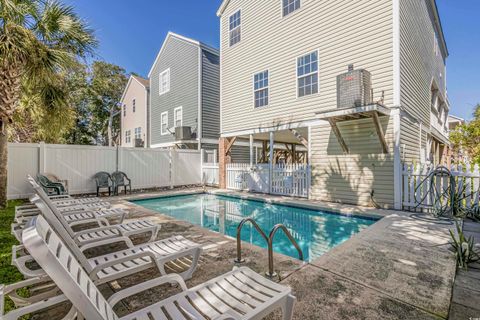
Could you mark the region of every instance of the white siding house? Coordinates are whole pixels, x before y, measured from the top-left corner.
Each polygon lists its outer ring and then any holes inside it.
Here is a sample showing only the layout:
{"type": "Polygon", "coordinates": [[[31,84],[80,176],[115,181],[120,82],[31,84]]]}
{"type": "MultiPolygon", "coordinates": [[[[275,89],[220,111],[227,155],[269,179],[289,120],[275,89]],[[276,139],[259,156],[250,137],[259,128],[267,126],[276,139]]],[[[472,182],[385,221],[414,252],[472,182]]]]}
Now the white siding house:
{"type": "MultiPolygon", "coordinates": [[[[449,110],[447,97],[445,64],[448,53],[434,0],[348,0],[328,1],[306,0],[224,0],[217,14],[220,19],[221,55],[220,82],[221,138],[225,140],[219,156],[228,162],[228,146],[235,139],[249,139],[266,147],[266,141],[308,149],[307,161],[312,167],[310,198],[314,199],[369,206],[376,205],[387,208],[401,208],[401,166],[403,161],[433,161],[432,148],[439,152],[448,141],[446,133],[446,116],[449,110]],[[371,105],[346,111],[337,109],[337,76],[346,72],[348,66],[353,64],[356,68],[370,71],[373,96],[371,105]]],[[[279,161],[276,155],[269,163],[279,161]]]]}
{"type": "Polygon", "coordinates": [[[123,147],[148,147],[149,143],[148,126],[149,102],[149,81],[138,76],[132,75],[129,80],[122,96],[121,101],[121,141],[120,145],[123,147]]]}

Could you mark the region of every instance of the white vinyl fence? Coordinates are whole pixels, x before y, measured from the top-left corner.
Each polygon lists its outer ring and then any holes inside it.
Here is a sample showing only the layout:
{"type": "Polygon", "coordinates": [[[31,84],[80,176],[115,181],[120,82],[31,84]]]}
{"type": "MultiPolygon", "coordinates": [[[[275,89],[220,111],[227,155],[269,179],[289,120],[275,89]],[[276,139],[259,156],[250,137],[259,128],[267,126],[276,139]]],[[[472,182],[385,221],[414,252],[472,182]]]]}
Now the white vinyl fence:
{"type": "MultiPolygon", "coordinates": [[[[434,188],[436,193],[446,190],[450,185],[450,180],[447,175],[441,176],[433,180],[433,187],[431,181],[428,177],[437,168],[431,165],[403,165],[403,187],[402,191],[403,197],[403,207],[406,209],[430,209],[434,201],[434,196],[431,189],[434,188]]],[[[454,165],[449,168],[452,176],[455,180],[457,192],[462,192],[461,198],[463,199],[464,205],[468,208],[479,204],[480,197],[479,193],[480,181],[480,171],[478,165],[473,166],[468,164],[464,165],[454,165]]]]}
{"type": "Polygon", "coordinates": [[[174,150],[131,148],[120,148],[92,146],[36,144],[13,144],[8,145],[8,195],[9,199],[26,197],[31,193],[31,189],[26,180],[28,174],[34,176],[38,173],[46,173],[53,174],[62,180],[66,180],[70,194],[94,193],[96,189],[93,175],[101,170],[111,173],[117,170],[123,171],[132,179],[132,189],[142,189],[160,187],[172,187],[176,186],[202,184],[200,151],[184,150],[174,150]]]}
{"type": "Polygon", "coordinates": [[[290,165],[280,164],[272,166],[271,173],[269,164],[257,164],[252,167],[248,164],[240,163],[227,164],[227,188],[234,190],[245,190],[262,193],[269,193],[279,195],[301,197],[307,198],[309,194],[310,184],[310,166],[298,164],[290,165]]]}
{"type": "Polygon", "coordinates": [[[211,150],[209,151],[205,151],[202,155],[202,183],[209,186],[219,186],[219,167],[217,159],[217,150],[211,150]]]}

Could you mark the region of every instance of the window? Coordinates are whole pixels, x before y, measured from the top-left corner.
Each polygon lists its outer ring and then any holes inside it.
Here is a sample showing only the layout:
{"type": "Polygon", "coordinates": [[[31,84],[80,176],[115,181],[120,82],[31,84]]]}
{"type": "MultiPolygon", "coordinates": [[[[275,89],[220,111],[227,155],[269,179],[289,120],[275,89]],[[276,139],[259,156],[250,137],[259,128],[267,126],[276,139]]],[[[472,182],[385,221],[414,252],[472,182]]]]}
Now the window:
{"type": "Polygon", "coordinates": [[[241,41],[241,10],[238,10],[238,11],[229,17],[229,24],[230,46],[232,46],[241,41]]]}
{"type": "Polygon", "coordinates": [[[162,95],[170,91],[170,69],[168,69],[164,71],[159,75],[159,94],[162,95]]]}
{"type": "Polygon", "coordinates": [[[132,102],[132,112],[135,113],[136,109],[136,99],[133,99],[132,102]]]}
{"type": "Polygon", "coordinates": [[[282,9],[283,7],[283,16],[286,16],[291,13],[300,8],[300,0],[282,0],[283,4],[282,9]]]}
{"type": "Polygon", "coordinates": [[[127,130],[125,133],[125,143],[130,143],[131,141],[131,130],[127,130]]]}
{"type": "Polygon", "coordinates": [[[177,127],[181,127],[183,123],[183,112],[182,107],[179,107],[174,109],[174,126],[177,127]]]}
{"type": "Polygon", "coordinates": [[[124,118],[126,116],[127,106],[125,103],[123,106],[123,112],[124,118]]]}
{"type": "Polygon", "coordinates": [[[254,75],[254,90],[255,108],[266,106],[268,105],[269,101],[269,72],[267,71],[263,71],[265,72],[258,73],[254,75]]]}
{"type": "Polygon", "coordinates": [[[163,112],[161,115],[161,135],[167,135],[168,133],[168,112],[163,112]]]}
{"type": "Polygon", "coordinates": [[[434,34],[434,52],[437,57],[439,54],[440,49],[439,48],[438,37],[436,31],[434,34]]]}
{"type": "Polygon", "coordinates": [[[136,141],[138,139],[142,139],[142,131],[141,127],[137,127],[139,128],[135,128],[135,137],[136,141]]]}
{"type": "Polygon", "coordinates": [[[318,52],[317,51],[301,57],[297,59],[297,67],[298,89],[298,97],[301,97],[309,95],[318,93],[318,52]]]}

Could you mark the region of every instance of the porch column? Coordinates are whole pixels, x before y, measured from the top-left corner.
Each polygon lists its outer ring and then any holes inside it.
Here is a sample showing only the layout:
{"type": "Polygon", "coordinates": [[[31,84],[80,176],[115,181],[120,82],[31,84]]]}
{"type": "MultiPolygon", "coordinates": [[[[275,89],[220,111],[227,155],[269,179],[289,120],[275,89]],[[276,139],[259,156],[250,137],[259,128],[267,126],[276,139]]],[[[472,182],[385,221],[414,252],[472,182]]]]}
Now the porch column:
{"type": "Polygon", "coordinates": [[[226,168],[228,163],[231,163],[231,157],[228,151],[228,148],[229,142],[227,138],[220,138],[219,141],[219,185],[220,189],[226,189],[227,184],[226,181],[226,168]]]}
{"type": "Polygon", "coordinates": [[[253,136],[254,135],[250,134],[249,149],[250,147],[250,167],[253,167],[254,163],[254,141],[253,136]]]}
{"type": "Polygon", "coordinates": [[[269,193],[272,193],[272,186],[273,170],[274,152],[274,132],[270,132],[270,145],[269,164],[269,193]]]}

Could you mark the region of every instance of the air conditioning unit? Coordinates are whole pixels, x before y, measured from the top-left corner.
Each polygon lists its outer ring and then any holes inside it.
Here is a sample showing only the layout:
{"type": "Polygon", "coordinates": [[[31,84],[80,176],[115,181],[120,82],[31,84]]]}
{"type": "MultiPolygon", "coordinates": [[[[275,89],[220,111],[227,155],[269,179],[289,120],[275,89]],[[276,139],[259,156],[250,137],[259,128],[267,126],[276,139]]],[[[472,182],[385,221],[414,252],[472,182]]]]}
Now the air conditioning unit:
{"type": "Polygon", "coordinates": [[[341,109],[346,108],[358,107],[372,104],[373,99],[372,94],[371,75],[367,70],[361,69],[354,70],[354,66],[349,64],[348,72],[337,76],[337,108],[341,109]]]}
{"type": "Polygon", "coordinates": [[[134,144],[136,149],[137,148],[142,148],[144,147],[144,143],[143,139],[135,139],[134,144]]]}
{"type": "Polygon", "coordinates": [[[175,139],[178,141],[191,140],[192,138],[192,132],[191,127],[183,126],[181,127],[176,127],[175,130],[175,139]]]}

